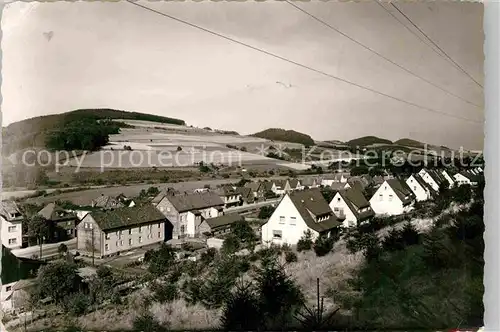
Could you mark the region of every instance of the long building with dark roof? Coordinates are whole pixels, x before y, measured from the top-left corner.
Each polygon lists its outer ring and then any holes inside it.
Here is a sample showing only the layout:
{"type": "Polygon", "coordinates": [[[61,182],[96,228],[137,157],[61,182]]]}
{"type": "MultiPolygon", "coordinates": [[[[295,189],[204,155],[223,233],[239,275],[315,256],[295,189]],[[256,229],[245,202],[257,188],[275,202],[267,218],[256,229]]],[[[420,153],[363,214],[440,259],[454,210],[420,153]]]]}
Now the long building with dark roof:
{"type": "Polygon", "coordinates": [[[83,255],[88,256],[92,256],[101,258],[107,256],[153,244],[164,242],[172,238],[172,225],[163,214],[150,204],[131,207],[124,207],[111,210],[97,211],[89,212],[77,226],[77,250],[83,255]]]}

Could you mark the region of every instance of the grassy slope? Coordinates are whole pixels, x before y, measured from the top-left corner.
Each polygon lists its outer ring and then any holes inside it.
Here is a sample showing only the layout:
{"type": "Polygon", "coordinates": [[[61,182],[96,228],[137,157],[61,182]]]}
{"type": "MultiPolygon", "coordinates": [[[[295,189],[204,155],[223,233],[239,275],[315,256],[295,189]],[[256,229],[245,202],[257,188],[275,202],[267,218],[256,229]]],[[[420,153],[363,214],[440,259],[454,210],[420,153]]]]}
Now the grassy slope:
{"type": "Polygon", "coordinates": [[[371,145],[376,144],[385,144],[389,145],[393,143],[392,141],[374,136],[366,136],[351,140],[345,143],[351,146],[357,146],[362,147],[371,145]]]}
{"type": "Polygon", "coordinates": [[[314,140],[309,135],[292,130],[288,130],[277,128],[270,128],[263,131],[256,133],[250,136],[252,136],[267,139],[275,141],[281,141],[294,143],[298,143],[306,145],[311,146],[315,144],[314,140]]]}
{"type": "Polygon", "coordinates": [[[85,118],[89,118],[102,119],[106,118],[111,119],[120,119],[141,120],[181,125],[186,125],[183,120],[141,113],[109,109],[81,109],[59,114],[36,117],[13,123],[8,126],[3,128],[2,134],[3,146],[3,153],[8,154],[18,150],[30,147],[44,147],[46,134],[51,131],[58,128],[68,121],[73,121],[85,118]]]}

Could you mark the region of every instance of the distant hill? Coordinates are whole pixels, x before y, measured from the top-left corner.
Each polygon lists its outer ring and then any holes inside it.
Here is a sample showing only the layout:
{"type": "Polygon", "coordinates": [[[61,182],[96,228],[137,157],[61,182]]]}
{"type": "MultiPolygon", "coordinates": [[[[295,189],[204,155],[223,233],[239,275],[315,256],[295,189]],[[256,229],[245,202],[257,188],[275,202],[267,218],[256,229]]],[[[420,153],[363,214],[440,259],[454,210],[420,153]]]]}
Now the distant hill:
{"type": "Polygon", "coordinates": [[[185,125],[185,121],[178,119],[142,113],[110,109],[80,109],[68,112],[31,118],[14,123],[2,128],[2,150],[4,154],[9,154],[15,151],[31,147],[45,147],[45,140],[47,133],[61,128],[66,123],[86,119],[119,119],[138,120],[180,125],[185,125]]]}
{"type": "Polygon", "coordinates": [[[407,138],[403,138],[396,141],[393,143],[395,144],[403,146],[419,148],[423,148],[425,147],[425,143],[407,138]]]}
{"type": "Polygon", "coordinates": [[[302,133],[292,130],[288,130],[277,128],[272,128],[250,135],[252,136],[275,141],[280,141],[294,143],[298,143],[302,144],[306,146],[314,146],[315,142],[312,137],[306,134],[302,133]]]}
{"type": "Polygon", "coordinates": [[[366,136],[355,139],[346,142],[347,145],[354,147],[359,146],[359,147],[363,147],[372,145],[377,144],[381,144],[388,145],[393,144],[393,142],[389,140],[380,138],[375,136],[366,136]]]}

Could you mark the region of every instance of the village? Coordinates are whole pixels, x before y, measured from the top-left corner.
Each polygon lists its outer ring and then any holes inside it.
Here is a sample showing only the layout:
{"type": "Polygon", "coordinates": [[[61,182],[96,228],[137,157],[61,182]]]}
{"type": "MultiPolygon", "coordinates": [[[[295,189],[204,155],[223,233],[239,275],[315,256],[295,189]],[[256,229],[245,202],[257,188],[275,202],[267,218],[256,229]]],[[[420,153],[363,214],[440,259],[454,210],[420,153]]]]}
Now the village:
{"type": "MultiPolygon", "coordinates": [[[[174,261],[204,263],[207,256],[220,252],[226,255],[246,255],[271,248],[289,248],[295,252],[308,241],[318,247],[316,253],[319,257],[332,250],[334,242],[354,229],[368,225],[376,218],[388,217],[405,218],[421,204],[436,199],[443,190],[461,187],[474,187],[483,181],[483,167],[472,167],[459,173],[447,169],[425,168],[404,178],[391,175],[371,175],[352,176],[347,172],[337,172],[305,177],[297,177],[284,180],[257,180],[244,179],[234,184],[224,184],[212,189],[208,186],[184,193],[169,187],[162,188],[152,187],[137,197],[118,196],[114,197],[102,195],[89,206],[79,206],[66,202],[52,202],[35,211],[29,211],[14,201],[3,201],[1,214],[2,232],[2,257],[10,257],[13,263],[8,274],[2,273],[2,312],[21,324],[20,316],[33,321],[37,316],[29,295],[36,286],[38,269],[63,261],[77,263],[77,274],[81,282],[101,276],[97,270],[105,268],[128,277],[112,287],[122,291],[145,287],[142,278],[151,268],[150,256],[167,245],[174,253],[174,261]]],[[[53,305],[59,300],[49,297],[40,299],[41,307],[53,305]]],[[[287,260],[294,261],[293,255],[288,253],[287,260]]]]}

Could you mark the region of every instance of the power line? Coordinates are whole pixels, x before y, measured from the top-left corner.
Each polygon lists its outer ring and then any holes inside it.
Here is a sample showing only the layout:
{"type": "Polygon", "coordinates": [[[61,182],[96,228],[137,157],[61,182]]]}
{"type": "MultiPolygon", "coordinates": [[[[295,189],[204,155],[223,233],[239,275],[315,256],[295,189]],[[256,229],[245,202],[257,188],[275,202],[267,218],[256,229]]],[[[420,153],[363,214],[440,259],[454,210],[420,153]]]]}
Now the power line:
{"type": "MultiPolygon", "coordinates": [[[[384,6],[381,2],[377,0],[372,0],[376,3],[385,11],[391,16],[405,28],[425,45],[431,49],[433,51],[439,56],[448,62],[450,61],[447,59],[440,53],[431,45],[424,40],[421,36],[416,33],[405,24],[400,19],[384,6]]],[[[453,64],[452,62],[449,63],[453,64]]]]}
{"type": "Polygon", "coordinates": [[[408,73],[437,88],[444,92],[461,100],[478,108],[481,108],[481,106],[469,101],[454,93],[445,89],[423,77],[417,74],[397,63],[383,55],[371,48],[365,45],[336,28],[326,22],[322,20],[298,6],[288,0],[284,1],[298,10],[324,25],[333,30],[365,49],[369,51],[383,59],[388,62],[394,65],[408,73]]]}
{"type": "Polygon", "coordinates": [[[424,32],[406,15],[393,3],[390,4],[402,15],[420,32],[436,47],[453,63],[457,66],[458,70],[459,69],[480,87],[483,88],[483,86],[478,82],[468,73],[456,62],[438,45],[424,32]]]}
{"type": "Polygon", "coordinates": [[[483,124],[482,122],[443,112],[435,109],[422,106],[376,90],[347,80],[336,76],[294,61],[281,56],[256,47],[218,33],[194,24],[164,13],[149,7],[137,3],[130,0],[124,0],[131,4],[146,10],[189,26],[216,36],[232,42],[270,56],[322,75],[357,87],[388,98],[434,113],[440,114],[470,122],[483,124]]]}

